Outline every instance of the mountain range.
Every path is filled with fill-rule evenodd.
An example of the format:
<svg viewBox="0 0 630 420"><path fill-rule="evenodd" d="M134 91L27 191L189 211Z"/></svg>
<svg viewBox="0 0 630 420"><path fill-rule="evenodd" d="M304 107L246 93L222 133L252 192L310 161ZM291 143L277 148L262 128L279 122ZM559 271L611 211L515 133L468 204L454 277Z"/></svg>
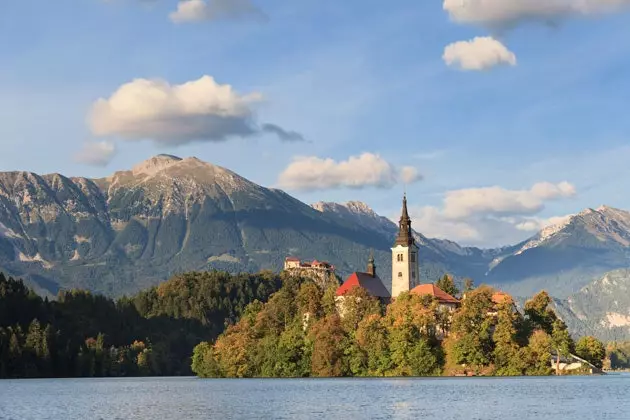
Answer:
<svg viewBox="0 0 630 420"><path fill-rule="evenodd" d="M129 294L158 283L176 273L192 270L256 271L261 269L280 270L287 255L333 262L341 276L364 269L370 250L374 251L378 273L387 285L390 281L390 250L398 225L361 202L305 204L280 190L262 187L229 170L197 159L158 155L127 170L99 179L68 177L59 174L41 175L29 172L0 172L0 270L23 278L40 293L54 296L59 289L84 288L111 296ZM459 279L470 277L478 284L492 284L518 296L528 296L544 288L554 296L567 315L580 314L575 297L594 294L588 286L609 271L627 268L630 255L630 212L603 206L596 209L587 209L559 224L547 227L528 240L512 246L495 249L464 247L447 240L428 238L417 232L413 232L420 247L421 281L433 281L446 272Z"/></svg>

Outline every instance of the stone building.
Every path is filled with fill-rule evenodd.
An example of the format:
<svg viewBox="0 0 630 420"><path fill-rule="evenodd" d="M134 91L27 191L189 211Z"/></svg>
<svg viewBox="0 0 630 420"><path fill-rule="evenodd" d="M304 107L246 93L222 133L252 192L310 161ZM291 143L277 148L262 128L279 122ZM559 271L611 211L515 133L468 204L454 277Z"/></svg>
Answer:
<svg viewBox="0 0 630 420"><path fill-rule="evenodd" d="M335 273L335 267L331 264L327 262L315 260L308 262L302 262L299 258L293 257L285 257L284 270L294 275L311 279L323 288L332 281L339 283Z"/></svg>

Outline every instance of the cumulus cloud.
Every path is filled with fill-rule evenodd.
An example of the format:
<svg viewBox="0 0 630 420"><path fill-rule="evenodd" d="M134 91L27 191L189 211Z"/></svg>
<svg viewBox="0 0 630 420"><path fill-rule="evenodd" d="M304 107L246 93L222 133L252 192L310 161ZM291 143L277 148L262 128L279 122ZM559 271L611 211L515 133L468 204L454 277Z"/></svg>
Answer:
<svg viewBox="0 0 630 420"><path fill-rule="evenodd" d="M411 167L397 168L377 154L364 153L358 156L352 156L346 161L337 161L331 158L307 157L296 157L280 175L278 183L282 188L305 191L344 188L353 188L358 189L366 187L390 188L399 183L414 183L422 178L416 169Z"/></svg>
<svg viewBox="0 0 630 420"><path fill-rule="evenodd" d="M491 37L476 37L469 41L461 41L453 43L445 47L443 59L447 65L457 67L463 70L486 70L499 65L516 65L516 56L500 42Z"/></svg>
<svg viewBox="0 0 630 420"><path fill-rule="evenodd" d="M552 22L565 18L575 16L587 16L615 12L622 8L630 6L630 0L444 0L443 8L454 22L474 24L493 29L512 27L527 21Z"/></svg>
<svg viewBox="0 0 630 420"><path fill-rule="evenodd" d="M576 194L575 187L566 181L556 184L542 182L534 185L528 190L508 190L498 186L479 188L464 189L447 192L444 199L444 214L451 219L462 219L478 213L498 215L513 215L534 214L540 212L544 207L544 201L570 197Z"/></svg>
<svg viewBox="0 0 630 420"><path fill-rule="evenodd" d="M75 160L81 163L97 166L106 166L116 154L116 148L115 144L107 141L103 141L99 142L86 142L83 147L75 156Z"/></svg>
<svg viewBox="0 0 630 420"><path fill-rule="evenodd" d="M554 183L540 182L525 190L510 190L499 187L492 187L456 190L445 193L442 206L409 207L415 229L429 237L446 238L469 245L484 246L492 246L512 244L525 239L529 235L545 227L565 221L569 216L546 218L540 218L535 215L542 211L546 202L571 197L576 194L575 188L569 182Z"/></svg>
<svg viewBox="0 0 630 420"><path fill-rule="evenodd" d="M198 141L222 141L232 137L244 137L266 133L274 134L282 140L296 141L303 139L299 133L285 130L274 124L266 124L259 128L256 122L255 105L262 101L263 96L256 92L244 95L238 93L229 85L218 84L211 76L204 76L199 79L178 85L172 85L163 80L136 79L119 87L109 98L101 98L94 103L88 119L91 130L97 136L114 136L126 140L150 139L162 145L180 145Z"/></svg>
<svg viewBox="0 0 630 420"><path fill-rule="evenodd" d="M177 10L171 13L168 17L175 23L197 22L221 20L232 20L249 19L266 20L266 15L249 0L182 0L178 2Z"/></svg>

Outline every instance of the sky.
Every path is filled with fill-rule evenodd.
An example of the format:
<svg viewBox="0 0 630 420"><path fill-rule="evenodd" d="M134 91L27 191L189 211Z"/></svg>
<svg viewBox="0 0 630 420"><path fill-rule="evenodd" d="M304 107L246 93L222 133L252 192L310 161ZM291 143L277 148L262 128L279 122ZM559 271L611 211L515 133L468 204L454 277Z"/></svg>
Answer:
<svg viewBox="0 0 630 420"><path fill-rule="evenodd" d="M630 143L630 119L626 117L630 90L630 0L400 0L393 2L370 0L206 0L25 0L0 3L0 171L21 170L98 178L130 167L159 153L192 156L225 167L263 186L281 188L304 202L362 200L380 214L395 219L399 216L402 194L407 193L414 228L427 236L451 239L465 245L492 247L513 244L534 235L542 227L588 208L605 204L630 210Z"/></svg>

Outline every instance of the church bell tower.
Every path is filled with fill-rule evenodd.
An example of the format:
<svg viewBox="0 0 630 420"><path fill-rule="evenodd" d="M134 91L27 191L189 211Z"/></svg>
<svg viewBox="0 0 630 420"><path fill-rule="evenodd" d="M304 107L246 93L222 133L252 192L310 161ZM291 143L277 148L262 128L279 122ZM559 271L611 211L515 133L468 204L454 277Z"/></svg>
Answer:
<svg viewBox="0 0 630 420"><path fill-rule="evenodd" d="M399 231L392 249L392 286L391 290L392 298L397 297L401 292L409 291L419 284L419 273L418 248L412 235L411 226L411 220L408 214L406 195L405 193L403 200L402 214L399 223Z"/></svg>

